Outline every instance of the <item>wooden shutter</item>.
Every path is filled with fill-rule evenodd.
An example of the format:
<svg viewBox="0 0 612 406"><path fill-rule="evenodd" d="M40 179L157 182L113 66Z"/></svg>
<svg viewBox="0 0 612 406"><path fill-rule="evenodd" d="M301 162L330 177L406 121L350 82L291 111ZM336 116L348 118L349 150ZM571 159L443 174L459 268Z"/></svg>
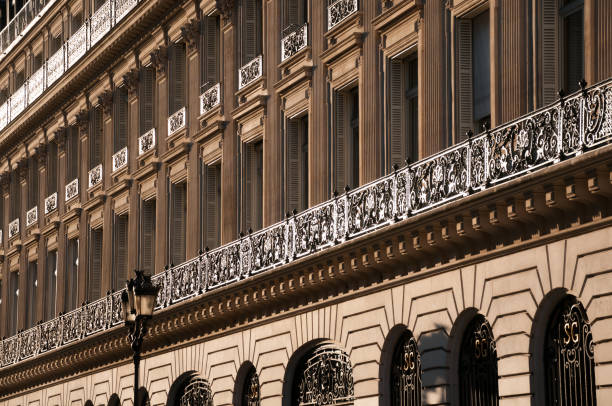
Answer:
<svg viewBox="0 0 612 406"><path fill-rule="evenodd" d="M142 202L142 231L141 264L142 268L150 274L154 274L155 246L156 200L150 200Z"/></svg>
<svg viewBox="0 0 612 406"><path fill-rule="evenodd" d="M206 168L206 246L210 248L214 248L219 245L220 239L220 184L221 180L220 171L220 165L208 165Z"/></svg>
<svg viewBox="0 0 612 406"><path fill-rule="evenodd" d="M457 100L458 106L459 125L456 140L458 142L464 139L467 131L473 129L473 93L472 70L472 21L468 19L457 19L457 26L458 31L457 42L457 67L458 81L457 88L458 96Z"/></svg>
<svg viewBox="0 0 612 406"><path fill-rule="evenodd" d="M115 225L115 245L116 249L115 254L115 275L114 288L117 289L121 288L126 281L128 272L127 271L128 262L127 253L128 255L127 248L128 242L127 238L128 226L128 215L116 216Z"/></svg>
<svg viewBox="0 0 612 406"><path fill-rule="evenodd" d="M30 209L38 204L39 187L38 184L38 162L36 158L30 157L29 161L28 191L29 200L27 209Z"/></svg>
<svg viewBox="0 0 612 406"><path fill-rule="evenodd" d="M205 17L205 72L203 84L207 83L210 85L217 84L219 75L218 72L219 50L219 21L218 17Z"/></svg>
<svg viewBox="0 0 612 406"><path fill-rule="evenodd" d="M172 110L169 114L173 114L185 105L185 91L186 69L186 58L185 43L175 43L172 47L174 51L172 56L174 69L173 70L173 81L172 86L173 93Z"/></svg>
<svg viewBox="0 0 612 406"><path fill-rule="evenodd" d="M346 171L346 122L345 95L339 92L334 92L334 116L335 138L335 159L334 163L335 171L335 189L341 194L347 184Z"/></svg>
<svg viewBox="0 0 612 406"><path fill-rule="evenodd" d="M71 126L68 131L68 152L67 156L68 160L67 171L67 177L66 182L70 182L78 177L79 154L78 153L79 141L78 128L75 126Z"/></svg>
<svg viewBox="0 0 612 406"><path fill-rule="evenodd" d="M557 100L560 86L559 81L559 63L558 46L559 31L558 0L542 0L542 7L541 43L542 71L542 102L544 106Z"/></svg>
<svg viewBox="0 0 612 406"><path fill-rule="evenodd" d="M284 29L292 25L298 26L301 22L299 18L300 5L301 1L299 0L285 0L285 24Z"/></svg>
<svg viewBox="0 0 612 406"><path fill-rule="evenodd" d="M172 253L171 257L172 263L176 265L185 261L186 249L185 243L186 231L186 184L183 182L178 184L173 184L172 191L172 217L173 215L172 222L173 226L172 231Z"/></svg>
<svg viewBox="0 0 612 406"><path fill-rule="evenodd" d="M123 86L117 89L115 96L115 110L116 114L114 118L116 121L115 126L114 149L114 153L127 146L128 134L128 96L127 91Z"/></svg>
<svg viewBox="0 0 612 406"><path fill-rule="evenodd" d="M57 175L58 177L57 168L58 162L57 145L54 141L50 141L48 145L47 165L47 169L46 173L47 177L47 195L51 195L53 193L57 191Z"/></svg>
<svg viewBox="0 0 612 406"><path fill-rule="evenodd" d="M407 136L403 102L405 98L404 93L404 87L402 84L402 77L403 65L401 60L389 60L389 81L388 85L389 93L389 144L390 170L394 163L401 166L406 156L406 134Z"/></svg>
<svg viewBox="0 0 612 406"><path fill-rule="evenodd" d="M90 258L88 284L88 300L91 301L98 299L101 294L101 281L103 234L102 229L92 229L90 232Z"/></svg>
<svg viewBox="0 0 612 406"><path fill-rule="evenodd" d="M9 281L9 307L10 311L9 318L9 335L14 335L17 331L17 323L18 301L19 272L9 272L10 276Z"/></svg>
<svg viewBox="0 0 612 406"><path fill-rule="evenodd" d="M155 70L151 67L146 67L142 69L141 75L142 77L140 86L140 97L141 121L140 136L155 126L153 125L153 98L155 79Z"/></svg>
<svg viewBox="0 0 612 406"><path fill-rule="evenodd" d="M245 188L245 197L244 201L245 213L244 231L246 231L250 228L254 228L255 212L255 202L256 194L255 192L257 179L257 167L256 163L257 159L255 147L255 143L249 143L245 145L245 159L246 157L245 168L246 173L245 180L246 183Z"/></svg>
<svg viewBox="0 0 612 406"><path fill-rule="evenodd" d="M286 163L287 167L286 174L286 193L287 211L291 211L294 209L301 209L300 205L301 201L301 182L303 181L300 177L300 162L299 157L300 153L299 126L299 120L288 120L286 122Z"/></svg>
<svg viewBox="0 0 612 406"><path fill-rule="evenodd" d="M28 278L27 282L28 284L27 299L28 303L27 314L26 327L32 327L36 321L37 290L37 262L28 262Z"/></svg>
<svg viewBox="0 0 612 406"><path fill-rule="evenodd" d="M56 291L57 258L57 251L52 251L47 254L46 265L47 265L45 285L45 320L49 320L55 317Z"/></svg>
<svg viewBox="0 0 612 406"><path fill-rule="evenodd" d="M261 11L257 9L261 7L260 1L254 0L243 0L242 5L244 9L243 33L242 43L243 45L242 65L243 65L252 60L258 55L258 43L259 39L258 30L258 13Z"/></svg>
<svg viewBox="0 0 612 406"><path fill-rule="evenodd" d="M97 107L92 110L91 117L91 122L90 126L91 130L90 145L90 169L102 162L103 146L103 113L101 107Z"/></svg>

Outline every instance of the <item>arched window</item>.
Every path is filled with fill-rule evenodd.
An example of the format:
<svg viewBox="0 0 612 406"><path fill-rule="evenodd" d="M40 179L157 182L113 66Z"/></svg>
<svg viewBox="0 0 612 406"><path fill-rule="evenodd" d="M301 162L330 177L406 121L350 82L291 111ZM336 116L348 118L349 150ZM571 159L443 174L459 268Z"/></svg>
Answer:
<svg viewBox="0 0 612 406"><path fill-rule="evenodd" d="M242 406L260 406L260 393L259 380L258 375L255 368L252 365L247 374L244 384L242 392Z"/></svg>
<svg viewBox="0 0 612 406"><path fill-rule="evenodd" d="M544 353L547 387L547 404L554 405L574 405L589 406L596 405L594 361L594 347L590 325L583 306L572 296L568 296L558 305L553 313L547 330Z"/></svg>
<svg viewBox="0 0 612 406"><path fill-rule="evenodd" d="M482 406L498 405L498 376L496 346L490 325L483 316L478 314L468 325L464 334L460 350L459 360L460 405L465 406L477 405Z"/></svg>
<svg viewBox="0 0 612 406"><path fill-rule="evenodd" d="M302 358L294 379L293 394L293 404L299 406L352 405L354 398L352 367L348 355L343 351L330 344L325 344L317 347Z"/></svg>
<svg viewBox="0 0 612 406"><path fill-rule="evenodd" d="M394 351L392 361L391 382L392 406L416 406L421 405L421 390L422 386L421 379L421 360L416 341L411 332L406 330L401 337Z"/></svg>
<svg viewBox="0 0 612 406"><path fill-rule="evenodd" d="M206 380L196 375L191 377L180 396L180 406L213 406L212 393L210 386L207 380Z"/></svg>

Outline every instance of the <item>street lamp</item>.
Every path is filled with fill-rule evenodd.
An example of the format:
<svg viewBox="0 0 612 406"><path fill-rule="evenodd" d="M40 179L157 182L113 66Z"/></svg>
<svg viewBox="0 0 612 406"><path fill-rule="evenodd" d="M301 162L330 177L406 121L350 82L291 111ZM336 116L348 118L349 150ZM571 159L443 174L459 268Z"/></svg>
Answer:
<svg viewBox="0 0 612 406"><path fill-rule="evenodd" d="M129 329L129 338L133 352L134 372L134 396L133 401L135 406L139 387L138 383L140 355L143 339L147 331L147 322L152 316L159 287L153 285L149 275L145 275L143 271L135 270L136 278L127 281L126 288L122 293L122 311L125 324Z"/></svg>

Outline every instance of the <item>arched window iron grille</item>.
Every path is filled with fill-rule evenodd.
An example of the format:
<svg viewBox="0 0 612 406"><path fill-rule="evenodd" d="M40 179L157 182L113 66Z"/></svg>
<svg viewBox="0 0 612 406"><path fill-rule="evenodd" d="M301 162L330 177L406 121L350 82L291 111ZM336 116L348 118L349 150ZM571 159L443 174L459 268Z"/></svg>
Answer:
<svg viewBox="0 0 612 406"><path fill-rule="evenodd" d="M411 332L407 331L403 334L395 348L392 360L391 380L392 390L392 406L420 406L422 385L421 376L422 372L421 367L421 360L416 341Z"/></svg>
<svg viewBox="0 0 612 406"><path fill-rule="evenodd" d="M348 354L332 345L323 345L316 348L304 357L297 371L294 382L293 395L293 404L300 406L353 405L354 395L352 368Z"/></svg>
<svg viewBox="0 0 612 406"><path fill-rule="evenodd" d="M583 307L573 296L569 296L557 306L550 320L546 336L545 349L545 360L547 387L547 404L570 406L574 405L587 406L596 406L594 359L594 345L591 332L591 327Z"/></svg>
<svg viewBox="0 0 612 406"><path fill-rule="evenodd" d="M260 406L260 389L258 375L254 367L252 367L249 372L245 380L243 391L243 406Z"/></svg>
<svg viewBox="0 0 612 406"><path fill-rule="evenodd" d="M200 377L194 376L190 380L186 386L180 398L180 406L213 406L212 392L208 381Z"/></svg>
<svg viewBox="0 0 612 406"><path fill-rule="evenodd" d="M496 346L490 325L482 315L476 315L467 327L462 340L459 365L460 397L460 405L465 406L497 406L499 402L498 397L498 376Z"/></svg>

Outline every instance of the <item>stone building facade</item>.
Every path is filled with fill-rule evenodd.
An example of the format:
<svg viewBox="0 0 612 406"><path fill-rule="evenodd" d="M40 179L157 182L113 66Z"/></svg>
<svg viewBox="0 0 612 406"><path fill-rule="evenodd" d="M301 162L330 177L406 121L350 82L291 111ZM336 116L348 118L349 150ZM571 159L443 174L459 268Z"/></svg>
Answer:
<svg viewBox="0 0 612 406"><path fill-rule="evenodd" d="M23 4L4 2L0 7L0 239L0 405L345 405L606 405L612 400L612 202L612 3L594 0L328 0L106 0L32 0ZM121 291L135 268L147 271L160 289L140 368L140 398L134 403L131 352L121 314Z"/></svg>

